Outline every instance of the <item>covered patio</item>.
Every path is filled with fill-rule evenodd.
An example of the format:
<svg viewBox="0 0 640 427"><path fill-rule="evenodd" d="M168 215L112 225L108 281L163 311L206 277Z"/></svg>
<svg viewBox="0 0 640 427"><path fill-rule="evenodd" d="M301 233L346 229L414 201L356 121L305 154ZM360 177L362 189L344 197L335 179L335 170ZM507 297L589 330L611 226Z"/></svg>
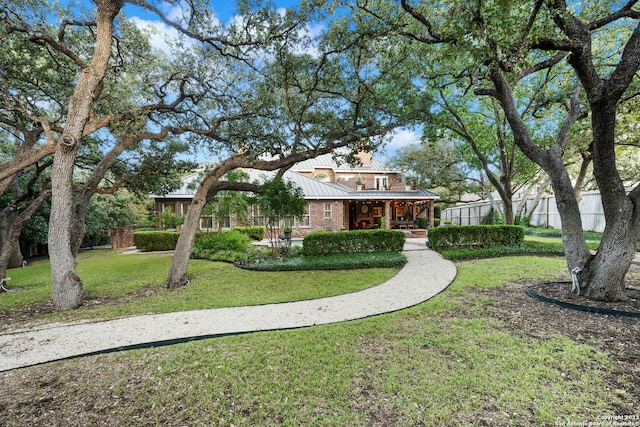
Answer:
<svg viewBox="0 0 640 427"><path fill-rule="evenodd" d="M421 189L408 191L361 191L350 200L346 202L348 206L344 213L349 216L345 220L345 224L348 224L348 229L369 229L382 228L412 230L425 229L434 225L434 205L438 196L434 193Z"/></svg>

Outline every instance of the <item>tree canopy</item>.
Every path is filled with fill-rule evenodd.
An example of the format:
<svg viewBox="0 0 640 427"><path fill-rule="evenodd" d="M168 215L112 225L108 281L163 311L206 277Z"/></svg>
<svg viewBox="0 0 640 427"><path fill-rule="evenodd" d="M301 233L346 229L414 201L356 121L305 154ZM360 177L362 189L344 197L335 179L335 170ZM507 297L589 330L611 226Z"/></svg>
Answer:
<svg viewBox="0 0 640 427"><path fill-rule="evenodd" d="M624 188L638 168L634 120L640 62L640 15L636 1L569 5L565 0L411 2L304 2L283 11L266 2L241 1L237 5L238 17L225 24L217 20L209 4L189 1L180 4L182 14L170 14L154 1L130 0L177 33L166 52L152 48L149 34L122 15L122 0L97 0L94 7L65 8L37 0L17 2L1 1L0 85L3 95L0 113L0 193L5 194L21 175L51 161L40 193L29 200L41 204L40 194L51 194L49 237L54 303L59 310L77 307L82 301L82 280L75 272L75 256L85 231L85 214L93 193L129 186L132 191L168 191L174 182L170 175L189 166L173 161L179 151L204 151L218 161L196 191L166 285L185 285L188 259L202 208L222 190L256 190L252 183L225 181L227 172L244 167L283 171L294 163L342 148L345 159L354 161L356 152L377 149L391 130L406 125L423 125L428 141L454 147L455 154L484 174L507 204L515 190L543 171L550 177L561 214L567 264L585 294L593 298L625 299L624 278L640 235L640 190ZM602 194L607 226L601 248L594 257L584 242L575 185L588 179L589 169ZM310 33L309 26L322 21L323 31ZM86 171L81 182L77 180L79 167ZM443 169L457 177L461 170Z"/></svg>
<svg viewBox="0 0 640 427"><path fill-rule="evenodd" d="M575 9L563 1L533 0L503 5L495 2L469 3L454 1L436 5L402 0L402 7L413 19L411 23L391 21L399 32L420 45L421 55L439 55L452 70L442 72L459 90L472 92L475 96L491 98L499 105L512 133L514 142L524 155L544 169L551 179L561 217L568 268L575 276L578 290L590 297L601 299L625 299L624 278L639 238L640 212L637 208L640 191L638 186L628 194L616 163L616 117L625 100L635 98L640 55L640 13L634 9L636 3L597 2ZM582 236L582 226L576 196L564 157L570 150L572 141L593 165L593 174L602 197L607 223L602 244L596 255L591 255ZM575 124L590 117L590 139L576 139Z"/></svg>

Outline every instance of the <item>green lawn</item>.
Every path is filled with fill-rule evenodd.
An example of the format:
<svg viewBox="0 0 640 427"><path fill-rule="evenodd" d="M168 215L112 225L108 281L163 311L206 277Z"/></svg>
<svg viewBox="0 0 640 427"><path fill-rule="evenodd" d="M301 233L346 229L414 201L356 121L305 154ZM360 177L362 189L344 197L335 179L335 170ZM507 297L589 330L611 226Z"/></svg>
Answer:
<svg viewBox="0 0 640 427"><path fill-rule="evenodd" d="M317 298L352 292L382 283L396 274L399 268L379 268L324 271L260 272L239 269L228 263L194 260L190 261L189 276L192 282L187 287L171 290L161 287L167 275L171 259L166 253L128 254L106 250L81 251L77 271L84 282L87 299L96 302L87 306L70 312L41 315L42 320L72 320L98 318L110 318L130 315L262 304ZM28 304L47 302L51 297L50 264L43 259L27 267L9 270L8 277L12 278L8 285L16 291L0 296L0 310L12 310Z"/></svg>
<svg viewBox="0 0 640 427"><path fill-rule="evenodd" d="M612 363L602 351L555 334L537 338L509 329L493 316L489 298L482 295L482 290L502 287L506 281L535 277L540 280L552 279L565 270L564 258L518 256L457 263L458 277L445 292L411 309L355 321L293 330L238 335L151 349L139 350L59 362L21 371L29 391L12 400L0 417L7 425L12 425L12 415L38 412L30 402L42 401L56 409L46 413L48 422L60 425L70 419L79 424L125 424L135 426L159 425L314 426L422 425L431 426L504 425L539 426L564 421L597 420L599 415L617 414L621 407L631 407L622 394L613 394L606 380L612 369ZM38 378L39 388L28 388L29 375ZM211 278L224 280L225 267Z"/></svg>

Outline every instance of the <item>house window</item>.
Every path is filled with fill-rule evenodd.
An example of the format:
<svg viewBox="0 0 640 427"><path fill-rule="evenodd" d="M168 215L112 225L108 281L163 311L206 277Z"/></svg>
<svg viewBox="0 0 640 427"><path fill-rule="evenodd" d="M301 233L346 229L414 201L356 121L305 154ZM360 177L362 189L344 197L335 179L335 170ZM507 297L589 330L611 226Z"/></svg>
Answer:
<svg viewBox="0 0 640 427"><path fill-rule="evenodd" d="M306 228L310 227L310 206L308 205L307 204L305 213L302 219L295 219L294 223L297 227Z"/></svg>
<svg viewBox="0 0 640 427"><path fill-rule="evenodd" d="M387 189L388 185L388 177L386 176L376 176L375 178L375 182L376 190L383 190Z"/></svg>
<svg viewBox="0 0 640 427"><path fill-rule="evenodd" d="M209 230L213 229L213 220L212 216L204 216L200 218L200 229L203 230Z"/></svg>
<svg viewBox="0 0 640 427"><path fill-rule="evenodd" d="M176 211L176 204L174 203L162 203L162 212L165 213L175 213Z"/></svg>
<svg viewBox="0 0 640 427"><path fill-rule="evenodd" d="M324 182L329 182L330 180L328 175L324 173L320 172L321 173L318 173L313 177L317 180Z"/></svg>
<svg viewBox="0 0 640 427"><path fill-rule="evenodd" d="M181 203L181 214L186 216L191 203L189 202L185 202Z"/></svg>
<svg viewBox="0 0 640 427"><path fill-rule="evenodd" d="M260 207L256 205L252 205L250 209L251 213L251 224L255 226L265 226L264 217L260 211Z"/></svg>
<svg viewBox="0 0 640 427"><path fill-rule="evenodd" d="M325 203L324 206L324 219L331 219L332 217L332 204L330 203Z"/></svg>

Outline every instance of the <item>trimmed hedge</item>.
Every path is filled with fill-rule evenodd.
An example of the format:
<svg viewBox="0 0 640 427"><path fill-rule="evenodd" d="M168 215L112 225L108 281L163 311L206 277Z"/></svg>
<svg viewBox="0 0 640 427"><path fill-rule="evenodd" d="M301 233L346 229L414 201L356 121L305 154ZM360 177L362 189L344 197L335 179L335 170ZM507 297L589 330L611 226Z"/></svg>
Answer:
<svg viewBox="0 0 640 427"><path fill-rule="evenodd" d="M264 239L265 233L265 227L261 226L247 226L243 227L235 227L231 230L247 235L252 240L259 241Z"/></svg>
<svg viewBox="0 0 640 427"><path fill-rule="evenodd" d="M516 246L522 244L524 240L524 228L520 226L500 225L491 225L487 226L451 226L434 228L429 231L429 246L437 250L443 249L473 247Z"/></svg>
<svg viewBox="0 0 640 427"><path fill-rule="evenodd" d="M392 252L398 252L403 250L405 238L404 232L396 230L355 230L344 232L333 232L317 231L310 233L304 238L303 245L303 252L305 256L316 256L349 253Z"/></svg>
<svg viewBox="0 0 640 427"><path fill-rule="evenodd" d="M136 248L142 251L160 251L175 250L180 233L171 231L137 231L133 233L134 241Z"/></svg>

